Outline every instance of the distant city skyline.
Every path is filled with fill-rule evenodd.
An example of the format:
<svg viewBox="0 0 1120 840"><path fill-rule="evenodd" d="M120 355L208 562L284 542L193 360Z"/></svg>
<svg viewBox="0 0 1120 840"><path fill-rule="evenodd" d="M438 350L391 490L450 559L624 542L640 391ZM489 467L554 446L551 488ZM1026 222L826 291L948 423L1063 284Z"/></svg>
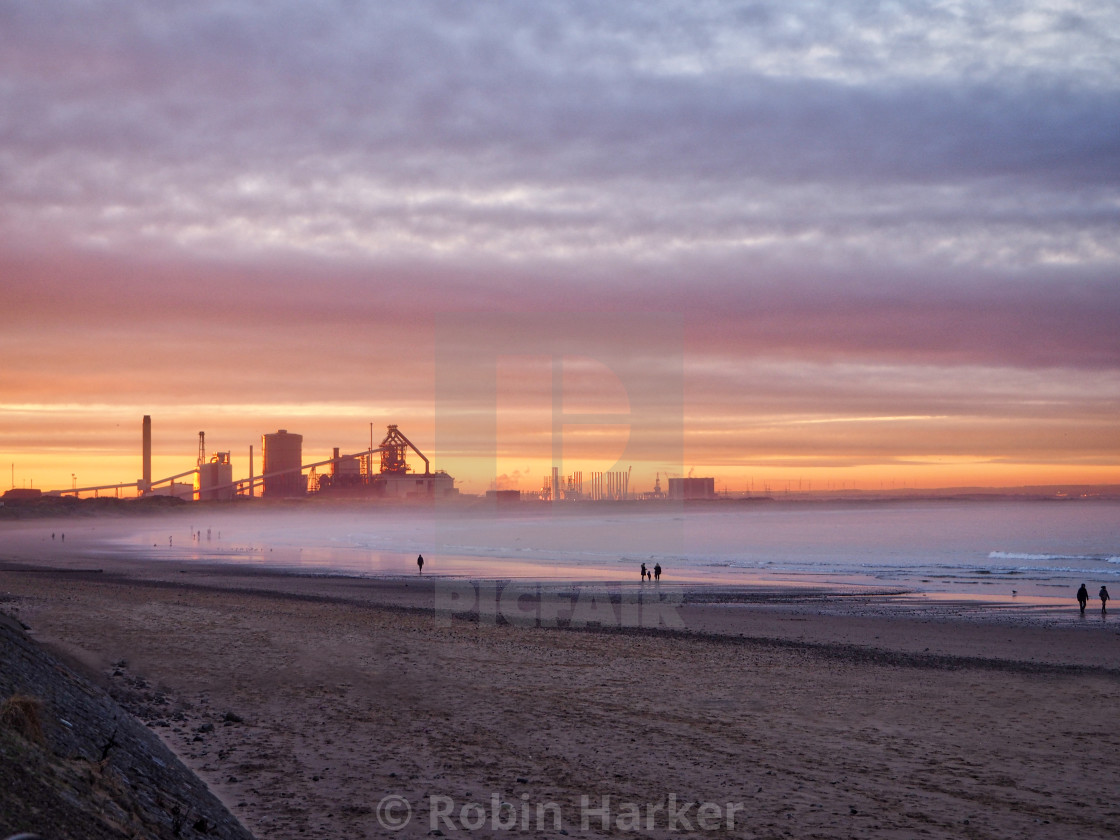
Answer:
<svg viewBox="0 0 1120 840"><path fill-rule="evenodd" d="M471 493L497 485L537 490L560 453L563 472L634 468L633 490L651 489L655 473L713 475L721 488L921 487L1120 483L1120 7L1104 1L999 4L694 3L522 4L192 3L157 9L116 2L59 6L22 0L0 6L0 460L6 486L58 489L139 479L141 417L153 416L154 472L166 476L191 466L200 429L212 451L231 451L236 476L247 474L248 447L281 427L302 434L309 460L363 448L392 422ZM473 377L467 359L494 385L468 406L449 397L448 383ZM541 344L540 335L583 336L570 344ZM647 438L639 448L626 435L640 426Z"/></svg>

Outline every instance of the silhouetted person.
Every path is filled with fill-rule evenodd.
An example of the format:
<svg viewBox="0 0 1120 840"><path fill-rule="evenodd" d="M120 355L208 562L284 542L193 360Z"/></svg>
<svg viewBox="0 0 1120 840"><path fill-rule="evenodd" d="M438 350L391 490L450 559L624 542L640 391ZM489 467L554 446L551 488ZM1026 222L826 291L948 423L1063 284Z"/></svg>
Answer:
<svg viewBox="0 0 1120 840"><path fill-rule="evenodd" d="M1106 610L1107 603L1110 597L1108 592L1106 586L1102 585L1099 592L1099 597L1101 601L1101 610L1103 614Z"/></svg>
<svg viewBox="0 0 1120 840"><path fill-rule="evenodd" d="M645 582L647 573L646 563L645 565L644 561L641 565L641 577L643 582Z"/></svg>
<svg viewBox="0 0 1120 840"><path fill-rule="evenodd" d="M1081 612L1084 613L1088 598L1088 592L1084 582L1077 592L1077 598Z"/></svg>
<svg viewBox="0 0 1120 840"><path fill-rule="evenodd" d="M416 560L418 566L419 572L422 576L422 572L424 564L424 559L422 555L418 555L417 562Z"/></svg>
<svg viewBox="0 0 1120 840"><path fill-rule="evenodd" d="M662 570L659 563L654 566L654 579L659 581L661 574Z"/></svg>

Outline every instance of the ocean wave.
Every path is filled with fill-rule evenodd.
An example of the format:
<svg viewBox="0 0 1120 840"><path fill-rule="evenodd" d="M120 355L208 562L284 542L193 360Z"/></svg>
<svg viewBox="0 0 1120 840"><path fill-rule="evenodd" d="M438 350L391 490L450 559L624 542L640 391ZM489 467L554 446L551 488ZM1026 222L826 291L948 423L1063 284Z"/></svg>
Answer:
<svg viewBox="0 0 1120 840"><path fill-rule="evenodd" d="M1079 555L1057 554L1039 554L996 551L992 551L988 554L989 559L1004 560L1012 560L1034 562L1076 561L1120 563L1120 556L1114 555Z"/></svg>

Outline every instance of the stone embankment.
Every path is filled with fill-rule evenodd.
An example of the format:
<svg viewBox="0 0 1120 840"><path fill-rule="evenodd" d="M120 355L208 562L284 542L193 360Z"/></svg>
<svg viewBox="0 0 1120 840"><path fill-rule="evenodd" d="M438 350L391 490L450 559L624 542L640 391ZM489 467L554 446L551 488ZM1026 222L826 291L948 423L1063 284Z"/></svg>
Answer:
<svg viewBox="0 0 1120 840"><path fill-rule="evenodd" d="M252 836L150 730L125 711L108 694L29 638L17 620L0 612L0 838L26 832L51 840L117 840L131 838L179 840L252 840Z"/></svg>

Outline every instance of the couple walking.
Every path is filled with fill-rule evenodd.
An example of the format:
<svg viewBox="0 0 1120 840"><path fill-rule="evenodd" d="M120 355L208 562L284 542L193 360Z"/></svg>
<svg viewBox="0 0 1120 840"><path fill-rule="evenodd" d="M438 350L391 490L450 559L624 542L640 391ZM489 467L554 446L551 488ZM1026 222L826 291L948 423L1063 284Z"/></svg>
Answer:
<svg viewBox="0 0 1120 840"><path fill-rule="evenodd" d="M640 571L643 582L648 579L659 581L662 570L660 564L656 564L652 572L648 571L645 563L642 563Z"/></svg>
<svg viewBox="0 0 1120 840"><path fill-rule="evenodd" d="M1089 595L1085 584L1083 583L1080 587L1077 593L1077 598L1080 608L1081 614L1085 611ZM1106 586L1102 585L1097 596L1101 599L1101 609L1102 613L1106 612L1107 607L1107 603L1110 597Z"/></svg>

